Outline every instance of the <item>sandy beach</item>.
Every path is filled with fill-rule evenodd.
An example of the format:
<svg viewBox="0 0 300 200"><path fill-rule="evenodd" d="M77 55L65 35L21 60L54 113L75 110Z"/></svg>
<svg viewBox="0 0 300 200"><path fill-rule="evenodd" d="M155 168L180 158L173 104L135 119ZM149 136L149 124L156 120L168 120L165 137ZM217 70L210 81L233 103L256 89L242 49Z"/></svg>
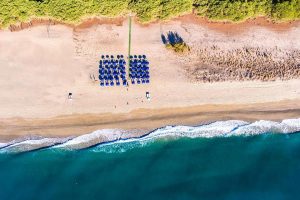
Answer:
<svg viewBox="0 0 300 200"><path fill-rule="evenodd" d="M219 27L182 18L168 22L156 23L144 26L134 22L132 32L132 54L146 54L150 62L151 83L147 85L129 85L129 87L100 87L99 82L90 77L98 77L98 62L102 54L127 54L128 42L128 24L126 20L119 23L103 23L86 26L71 27L63 25L41 25L14 32L7 30L0 30L0 140L6 140L25 135L41 135L46 136L69 135L79 135L103 128L115 128L149 130L168 125L181 124L194 125L218 120L241 119L253 121L260 119L280 120L286 118L300 118L300 80L297 73L291 75L288 71L284 81L275 75L275 79L271 81L252 80L238 81L231 80L208 82L204 82L192 78L189 70L200 66L197 52L204 48L209 49L215 46L227 52L238 49L245 48L276 49L274 55L280 54L279 59L285 59L287 54L295 57L295 67L299 67L298 53L300 49L300 27L297 23L270 28L262 23L241 26L233 33L225 29L226 24ZM170 31L177 32L191 48L191 52L186 55L179 55L165 48L161 40L161 34L165 34ZM151 93L151 102L144 97L147 91ZM67 99L69 91L73 93L73 100Z"/></svg>

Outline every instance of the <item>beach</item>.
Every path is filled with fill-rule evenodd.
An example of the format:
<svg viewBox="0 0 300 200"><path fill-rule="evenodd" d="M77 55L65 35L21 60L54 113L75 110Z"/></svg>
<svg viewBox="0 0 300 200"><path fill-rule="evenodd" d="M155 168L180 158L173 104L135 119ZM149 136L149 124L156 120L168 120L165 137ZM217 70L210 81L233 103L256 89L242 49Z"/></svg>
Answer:
<svg viewBox="0 0 300 200"><path fill-rule="evenodd" d="M146 85L129 85L129 87L100 87L98 81L98 62L102 54L116 55L120 54L127 55L128 41L128 23L126 19L117 23L108 22L98 23L73 27L60 24L46 24L29 27L19 31L0 30L0 140L6 141L26 135L55 136L72 136L84 134L104 128L138 129L142 132L169 125L196 125L220 120L239 119L253 121L261 119L277 121L288 118L300 118L300 80L297 74L292 74L290 69L279 73L286 73L283 79L276 75L270 80L242 80L228 79L220 81L202 81L193 77L189 70L202 66L197 53L204 49L210 49L215 46L227 52L244 48L274 49L274 55L280 54L279 59L286 59L288 55L296 56L294 64L296 68L299 60L297 56L300 49L300 28L299 23L277 25L250 22L242 25L213 24L184 17L172 21L142 25L134 21L132 31L132 54L146 54L150 63L151 83ZM161 34L166 34L170 31L177 32L191 48L191 52L186 55L179 55L165 48L161 40ZM150 92L151 100L146 100L145 92ZM73 99L69 100L68 95L72 91Z"/></svg>

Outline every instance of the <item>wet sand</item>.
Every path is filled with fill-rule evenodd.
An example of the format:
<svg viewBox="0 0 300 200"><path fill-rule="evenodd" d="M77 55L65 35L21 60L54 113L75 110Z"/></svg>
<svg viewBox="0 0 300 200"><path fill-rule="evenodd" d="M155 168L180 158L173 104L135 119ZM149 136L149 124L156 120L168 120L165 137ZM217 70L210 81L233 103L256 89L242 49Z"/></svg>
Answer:
<svg viewBox="0 0 300 200"><path fill-rule="evenodd" d="M213 105L197 106L178 108L152 109L142 109L129 112L131 113L115 114L108 113L100 114L92 114L72 115L41 119L37 119L33 118L29 119L15 118L1 120L0 125L0 141L5 142L25 136L36 137L34 136L55 137L76 136L89 133L96 130L105 129L122 129L130 131L134 131L135 136L141 135L161 127L171 125L190 125L195 126L222 120L243 120L251 122L263 119L265 120L280 121L284 119L288 119L299 118L300 114L300 101L283 101L275 103L252 104L244 105Z"/></svg>

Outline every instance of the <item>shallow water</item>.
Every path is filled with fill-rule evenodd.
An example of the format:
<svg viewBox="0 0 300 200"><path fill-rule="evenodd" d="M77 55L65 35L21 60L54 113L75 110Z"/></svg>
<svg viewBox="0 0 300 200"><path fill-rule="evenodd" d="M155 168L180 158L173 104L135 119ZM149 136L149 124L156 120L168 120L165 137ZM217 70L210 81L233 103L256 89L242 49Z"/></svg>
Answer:
<svg viewBox="0 0 300 200"><path fill-rule="evenodd" d="M61 149L52 148L17 154L7 153L0 154L0 199L79 199L212 199L295 199L299 198L298 190L300 183L300 134L268 134L249 136L240 136L201 138L161 138L146 143L130 142L96 146L89 149L68 151Z"/></svg>

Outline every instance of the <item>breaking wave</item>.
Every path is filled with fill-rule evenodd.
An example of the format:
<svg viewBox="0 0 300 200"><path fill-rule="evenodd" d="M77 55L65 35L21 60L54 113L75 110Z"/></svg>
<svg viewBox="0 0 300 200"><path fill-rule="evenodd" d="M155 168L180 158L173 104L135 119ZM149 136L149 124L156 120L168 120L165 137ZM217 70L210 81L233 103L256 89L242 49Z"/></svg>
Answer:
<svg viewBox="0 0 300 200"><path fill-rule="evenodd" d="M280 122L268 121L262 120L251 123L239 120L219 121L204 125L198 126L168 126L157 129L149 133L139 133L132 131L128 131L117 129L106 129L94 131L94 132L76 137L60 138L32 138L25 140L15 140L8 143L0 143L0 153L15 152L23 152L36 150L46 148L68 150L76 150L94 147L91 151L118 152L123 152L129 149L143 146L151 142L164 139L167 140L185 137L190 138L197 138L201 137L204 138L219 137L242 136L247 136L270 133L275 134L286 134L298 132L300 131L300 118L296 119L287 119Z"/></svg>

